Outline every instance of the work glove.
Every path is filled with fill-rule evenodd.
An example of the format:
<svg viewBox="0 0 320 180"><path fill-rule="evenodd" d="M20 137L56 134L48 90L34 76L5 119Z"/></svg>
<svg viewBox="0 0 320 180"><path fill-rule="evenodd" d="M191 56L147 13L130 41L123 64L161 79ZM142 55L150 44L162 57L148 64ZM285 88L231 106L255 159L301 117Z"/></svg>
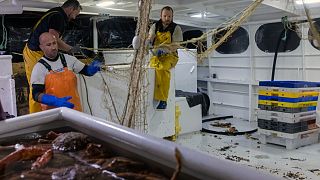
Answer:
<svg viewBox="0 0 320 180"><path fill-rule="evenodd" d="M156 52L156 56L159 56L157 57L164 55L168 53L166 51L162 49L158 49Z"/></svg>
<svg viewBox="0 0 320 180"><path fill-rule="evenodd" d="M102 64L99 60L95 59L92 63L88 65L87 72L88 75L91 76L92 76L96 73L101 70L101 66Z"/></svg>
<svg viewBox="0 0 320 180"><path fill-rule="evenodd" d="M66 96L61 98L55 97L57 96L47 94L43 94L41 99L41 103L44 104L51 106L60 107L64 107L73 108L74 106L75 105L67 100L69 100L73 97L69 96Z"/></svg>
<svg viewBox="0 0 320 180"><path fill-rule="evenodd" d="M79 53L81 49L80 50L80 45L76 45L74 46L70 49L68 53L72 54L77 53Z"/></svg>

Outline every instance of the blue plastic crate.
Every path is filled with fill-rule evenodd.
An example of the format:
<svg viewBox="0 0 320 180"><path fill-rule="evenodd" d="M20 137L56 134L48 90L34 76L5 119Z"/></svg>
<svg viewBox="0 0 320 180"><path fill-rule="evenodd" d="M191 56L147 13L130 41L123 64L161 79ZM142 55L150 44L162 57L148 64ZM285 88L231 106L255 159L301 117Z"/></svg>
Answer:
<svg viewBox="0 0 320 180"><path fill-rule="evenodd" d="M313 111L317 109L317 106L311 106L307 108L307 111Z"/></svg>
<svg viewBox="0 0 320 180"><path fill-rule="evenodd" d="M279 97L280 96L269 96L259 95L258 98L260 100L267 100L274 101L278 101Z"/></svg>
<svg viewBox="0 0 320 180"><path fill-rule="evenodd" d="M317 108L317 106L313 106L298 108L290 108L275 106L270 105L266 105L258 104L258 108L262 110L271 111L281 112L288 113L297 113L311 111L315 111Z"/></svg>
<svg viewBox="0 0 320 180"><path fill-rule="evenodd" d="M301 102L314 101L318 101L318 96L301 97L299 98L291 98L275 96L267 96L259 95L258 98L260 100L278 101L281 102L289 102L294 103Z"/></svg>
<svg viewBox="0 0 320 180"><path fill-rule="evenodd" d="M318 101L318 97L316 96L312 96L308 97L305 97L295 98L279 97L278 96L278 101L281 102L289 102L293 103L302 102L314 101Z"/></svg>
<svg viewBox="0 0 320 180"><path fill-rule="evenodd" d="M300 81L260 81L259 84L259 86L277 87L292 88L303 88L316 87L320 87L320 82L316 82Z"/></svg>

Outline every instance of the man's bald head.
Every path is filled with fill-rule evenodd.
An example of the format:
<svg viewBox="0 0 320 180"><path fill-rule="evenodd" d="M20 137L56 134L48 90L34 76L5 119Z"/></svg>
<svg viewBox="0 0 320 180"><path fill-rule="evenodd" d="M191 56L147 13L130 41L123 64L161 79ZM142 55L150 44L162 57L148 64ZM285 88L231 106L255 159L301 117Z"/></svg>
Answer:
<svg viewBox="0 0 320 180"><path fill-rule="evenodd" d="M45 44L43 43L53 39L56 39L54 35L48 32L46 32L42 33L39 37L39 40L40 44Z"/></svg>
<svg viewBox="0 0 320 180"><path fill-rule="evenodd" d="M56 58L58 51L58 47L56 37L52 34L48 32L44 32L39 36L39 40L40 44L39 46L42 51L44 52L45 56L52 59Z"/></svg>

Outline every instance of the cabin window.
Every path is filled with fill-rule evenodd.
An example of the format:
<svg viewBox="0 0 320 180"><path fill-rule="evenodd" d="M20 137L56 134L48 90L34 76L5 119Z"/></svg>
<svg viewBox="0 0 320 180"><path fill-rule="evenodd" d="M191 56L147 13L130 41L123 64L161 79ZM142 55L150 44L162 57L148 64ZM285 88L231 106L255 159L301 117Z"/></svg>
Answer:
<svg viewBox="0 0 320 180"><path fill-rule="evenodd" d="M294 50L299 46L300 42L300 38L295 31L295 27L291 27L290 29L285 30L283 24L279 22L280 23L271 23L265 24L260 26L256 32L255 36L255 40L257 45L260 50L269 53L273 53L277 50L276 49L280 35L281 35L281 40L279 44L278 52L290 52Z"/></svg>
<svg viewBox="0 0 320 180"><path fill-rule="evenodd" d="M317 42L315 42L315 38L313 38L312 33L310 28L308 32L309 41L313 47L319 50L320 50L320 42L318 42L318 47L315 43ZM316 20L313 24L314 24L314 26L317 30L318 34L320 31L320 20Z"/></svg>
<svg viewBox="0 0 320 180"><path fill-rule="evenodd" d="M132 40L135 34L136 25L136 21L132 18L122 17L112 17L112 18L102 21L97 22L98 36L99 43L99 48L126 48L130 46L132 42Z"/></svg>
<svg viewBox="0 0 320 180"><path fill-rule="evenodd" d="M197 38L202 36L203 34L204 33L200 30L188 30L183 33L183 39L184 41L191 40L193 38ZM199 53L202 52L206 50L206 43L207 45L206 41L198 41L200 42L192 43L188 43L186 46L186 48L191 49L197 49L198 54Z"/></svg>
<svg viewBox="0 0 320 180"><path fill-rule="evenodd" d="M215 50L221 54L238 54L243 52L246 51L249 45L249 37L248 33L244 28L240 27L232 34L232 35L228 37L226 41L221 44L221 45ZM212 39L213 42L218 42L220 39L227 31L222 31L213 36Z"/></svg>

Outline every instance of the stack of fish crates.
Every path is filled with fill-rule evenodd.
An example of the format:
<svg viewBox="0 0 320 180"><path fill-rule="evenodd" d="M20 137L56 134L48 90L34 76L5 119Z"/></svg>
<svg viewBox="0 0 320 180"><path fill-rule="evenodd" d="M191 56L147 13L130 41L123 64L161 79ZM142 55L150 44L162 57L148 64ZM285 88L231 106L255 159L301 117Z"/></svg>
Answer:
<svg viewBox="0 0 320 180"><path fill-rule="evenodd" d="M316 114L319 91L320 91L320 83L301 81L259 81L259 90L258 106L259 110L257 111L258 121L258 130L260 134L260 140L262 144L270 143L284 146L288 149L294 149L303 146L316 143L318 142L319 132L319 128L316 123Z"/></svg>

